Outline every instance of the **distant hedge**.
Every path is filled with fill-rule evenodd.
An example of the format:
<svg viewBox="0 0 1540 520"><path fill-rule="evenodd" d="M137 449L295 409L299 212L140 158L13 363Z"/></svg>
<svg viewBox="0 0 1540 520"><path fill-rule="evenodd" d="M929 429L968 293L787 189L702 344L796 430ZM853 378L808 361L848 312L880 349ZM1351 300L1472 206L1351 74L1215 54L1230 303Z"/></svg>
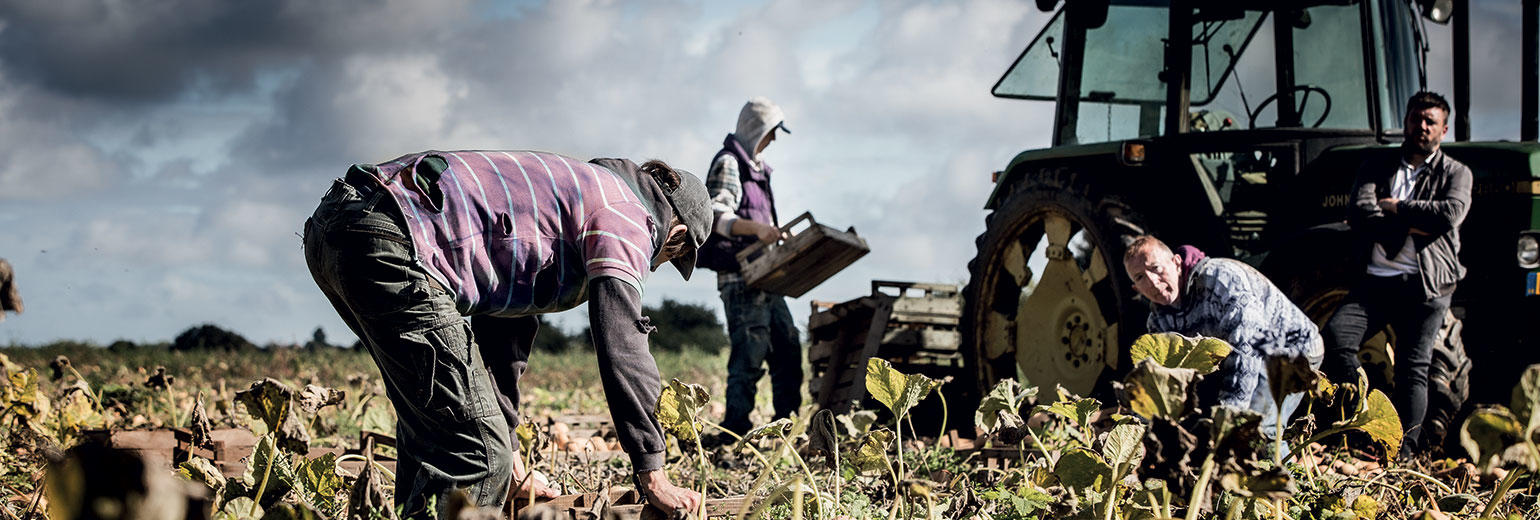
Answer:
<svg viewBox="0 0 1540 520"><path fill-rule="evenodd" d="M257 347L241 335L211 324L202 324L188 329L177 336L171 344L170 349L176 351L211 350L220 350L232 352L252 350Z"/></svg>

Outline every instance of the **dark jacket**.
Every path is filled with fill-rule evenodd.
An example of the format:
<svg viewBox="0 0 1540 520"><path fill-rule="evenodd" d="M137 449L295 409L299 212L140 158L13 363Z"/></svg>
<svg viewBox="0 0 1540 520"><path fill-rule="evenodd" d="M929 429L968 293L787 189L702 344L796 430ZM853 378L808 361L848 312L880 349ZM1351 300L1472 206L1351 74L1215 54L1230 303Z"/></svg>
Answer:
<svg viewBox="0 0 1540 520"><path fill-rule="evenodd" d="M1410 234L1417 254L1417 261L1425 297L1429 299L1451 294L1466 272L1458 257L1460 248L1459 227L1468 213L1472 184L1472 174L1467 166L1440 151L1428 160L1427 168L1416 180L1411 198L1400 202L1395 214L1382 211L1376 201L1390 196L1392 178L1400 167L1401 154L1365 161L1358 172L1353 191L1354 199L1349 208L1349 222L1360 238L1358 251L1363 265L1367 265L1374 243L1383 246L1387 256L1394 256L1402 247L1411 228L1421 230L1428 235Z"/></svg>

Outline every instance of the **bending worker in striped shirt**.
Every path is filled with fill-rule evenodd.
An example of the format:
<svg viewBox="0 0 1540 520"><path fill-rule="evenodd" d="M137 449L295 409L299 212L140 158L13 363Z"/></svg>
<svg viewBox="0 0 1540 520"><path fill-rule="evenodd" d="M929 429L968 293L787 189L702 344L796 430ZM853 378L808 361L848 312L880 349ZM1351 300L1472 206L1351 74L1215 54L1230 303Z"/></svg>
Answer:
<svg viewBox="0 0 1540 520"><path fill-rule="evenodd" d="M641 314L640 294L647 274L670 260L687 280L713 220L705 188L698 177L655 160L639 166L625 159L597 159L587 162L542 152L465 151L416 153L377 165L356 165L334 183L305 227L304 249L314 279L377 362L398 417L397 501L412 516L425 514L429 498L464 487L479 506L501 508L513 483L525 481L519 492L551 497L556 491L529 478L513 448L512 427L518 423L519 383L538 327L536 315L569 309L587 301L605 392L619 437L648 500L665 512L694 509L702 496L671 484L662 468L666 444L654 410L662 384L648 345L649 320Z"/></svg>

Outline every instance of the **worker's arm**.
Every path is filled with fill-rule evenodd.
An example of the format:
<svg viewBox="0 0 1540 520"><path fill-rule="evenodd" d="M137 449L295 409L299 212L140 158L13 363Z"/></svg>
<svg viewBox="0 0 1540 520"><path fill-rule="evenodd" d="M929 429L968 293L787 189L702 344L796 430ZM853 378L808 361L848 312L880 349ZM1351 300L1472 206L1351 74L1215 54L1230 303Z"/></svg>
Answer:
<svg viewBox="0 0 1540 520"><path fill-rule="evenodd" d="M662 429L655 416L657 402L661 388L661 381L654 359L649 350L647 333L650 329L641 315L640 294L634 286L612 276L601 276L590 281L589 311L592 339L596 348L603 386L620 442L631 458L634 470L639 473L659 469L663 465L665 446Z"/></svg>
<svg viewBox="0 0 1540 520"><path fill-rule="evenodd" d="M602 382L620 442L630 457L638 481L650 502L666 513L697 508L702 498L699 494L673 485L662 470L665 447L662 428L656 417L656 406L661 390L661 382L655 361L649 351L647 335L651 328L641 313L640 294L636 287L615 277L602 275L589 282L590 329L597 352Z"/></svg>
<svg viewBox="0 0 1540 520"><path fill-rule="evenodd" d="M1438 235L1453 229L1462 223L1469 210L1472 186L1472 174L1467 167L1451 163L1451 168L1448 173L1451 177L1446 189L1429 200L1401 200L1396 205L1396 213L1411 227L1429 234Z"/></svg>

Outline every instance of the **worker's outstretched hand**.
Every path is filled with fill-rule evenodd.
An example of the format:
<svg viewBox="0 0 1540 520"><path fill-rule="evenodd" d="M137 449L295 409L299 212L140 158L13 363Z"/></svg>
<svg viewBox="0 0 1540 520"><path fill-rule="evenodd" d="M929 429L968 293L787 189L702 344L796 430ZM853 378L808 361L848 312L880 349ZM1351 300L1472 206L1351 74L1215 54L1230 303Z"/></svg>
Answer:
<svg viewBox="0 0 1540 520"><path fill-rule="evenodd" d="M519 485L513 492L512 497L519 498L527 498L531 496L532 489L534 499L550 499L558 497L561 494L555 489L538 479L534 478L525 478L521 475L516 475L513 480L514 484Z"/></svg>
<svg viewBox="0 0 1540 520"><path fill-rule="evenodd" d="M677 517L676 512L687 512L695 511L701 503L703 497L695 491L679 487L672 484L663 470L655 470L649 472L638 474L638 481L649 502L671 518Z"/></svg>

